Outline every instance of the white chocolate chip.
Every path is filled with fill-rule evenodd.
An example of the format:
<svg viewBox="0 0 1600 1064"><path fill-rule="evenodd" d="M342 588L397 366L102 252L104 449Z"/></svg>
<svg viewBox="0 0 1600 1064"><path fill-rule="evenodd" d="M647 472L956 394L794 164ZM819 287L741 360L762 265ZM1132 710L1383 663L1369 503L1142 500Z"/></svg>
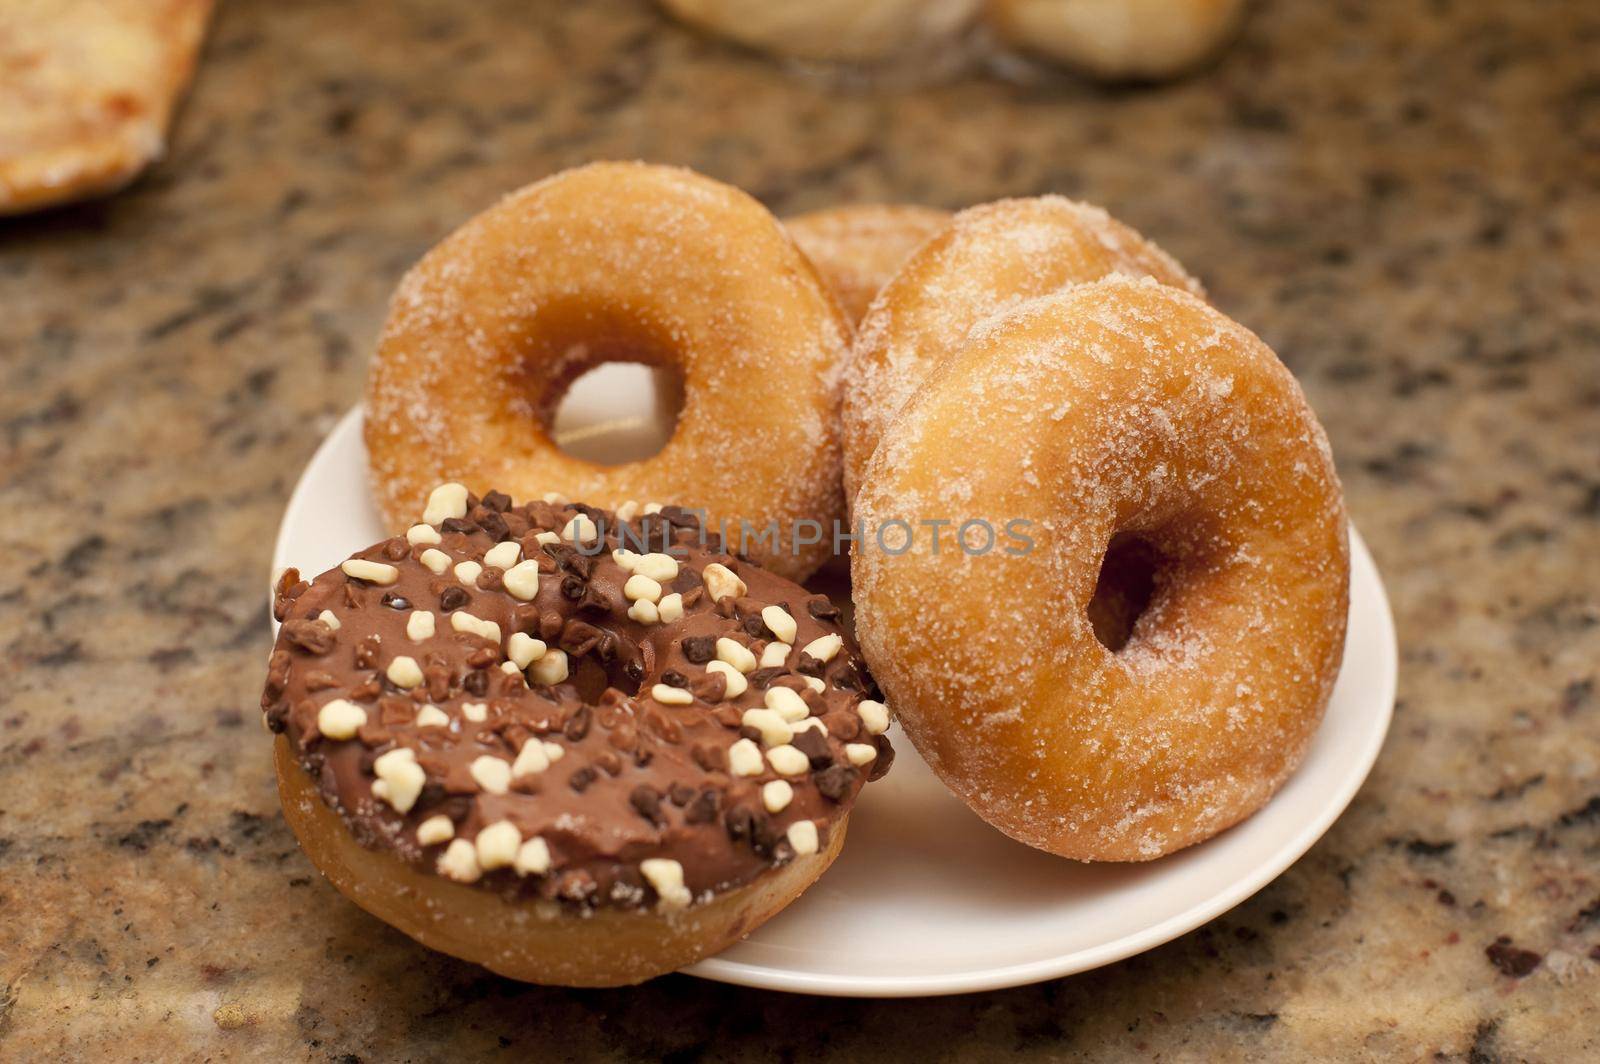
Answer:
<svg viewBox="0 0 1600 1064"><path fill-rule="evenodd" d="M767 759L774 771L786 776L804 774L810 767L809 757L792 745L778 745L767 750Z"/></svg>
<svg viewBox="0 0 1600 1064"><path fill-rule="evenodd" d="M767 783L762 787L762 795L763 805L769 813L775 814L780 812L789 805L793 797L793 787L785 780L775 780Z"/></svg>
<svg viewBox="0 0 1600 1064"><path fill-rule="evenodd" d="M511 569L521 559L521 549L519 543L513 540L509 540L497 544L486 552L483 560L485 565L505 570Z"/></svg>
<svg viewBox="0 0 1600 1064"><path fill-rule="evenodd" d="M646 502L642 508L642 513L647 514L653 514L661 512L663 508L663 504L656 502Z"/></svg>
<svg viewBox="0 0 1600 1064"><path fill-rule="evenodd" d="M463 718L469 722L480 723L487 719L487 704L479 702L465 702L461 707Z"/></svg>
<svg viewBox="0 0 1600 1064"><path fill-rule="evenodd" d="M434 845L450 840L454 835L454 826L449 817L443 814L438 814L424 820L417 828L416 835L418 843L423 846Z"/></svg>
<svg viewBox="0 0 1600 1064"><path fill-rule="evenodd" d="M824 681L817 677L808 675L801 677L810 689L818 693L823 693L826 688Z"/></svg>
<svg viewBox="0 0 1600 1064"><path fill-rule="evenodd" d="M467 500L468 492L465 486L453 482L439 485L430 493L423 517L423 523L434 526L442 525L445 520L453 518L463 518L467 513Z"/></svg>
<svg viewBox="0 0 1600 1064"><path fill-rule="evenodd" d="M558 684L565 681L569 675L569 666L567 653L559 649L549 649L545 654L533 663L531 670L534 681L545 686Z"/></svg>
<svg viewBox="0 0 1600 1064"><path fill-rule="evenodd" d="M351 559L341 563L341 569L347 576L381 586L393 585L398 579L399 571L395 566L384 563L358 559Z"/></svg>
<svg viewBox="0 0 1600 1064"><path fill-rule="evenodd" d="M482 828L478 833L475 840L476 855L481 869L488 871L509 866L515 861L522 842L520 831L509 821L501 820Z"/></svg>
<svg viewBox="0 0 1600 1064"><path fill-rule="evenodd" d="M825 736L829 734L827 727L821 719L816 717L809 717L805 719L794 723L791 726L796 734L809 729L814 729L819 731Z"/></svg>
<svg viewBox="0 0 1600 1064"><path fill-rule="evenodd" d="M431 612L422 610L414 610L409 616L407 621L406 632L408 638L415 642L421 642L434 636L436 631L435 615Z"/></svg>
<svg viewBox="0 0 1600 1064"><path fill-rule="evenodd" d="M443 542L438 530L428 524L420 523L410 527L406 533L407 542L412 545L435 545Z"/></svg>
<svg viewBox="0 0 1600 1064"><path fill-rule="evenodd" d="M878 754L875 745L856 743L845 745L844 752L847 760L854 766L863 766L874 760Z"/></svg>
<svg viewBox="0 0 1600 1064"><path fill-rule="evenodd" d="M451 559L449 555L438 549L430 547L422 552L419 559L423 565L436 575L441 575L451 566Z"/></svg>
<svg viewBox="0 0 1600 1064"><path fill-rule="evenodd" d="M714 603L725 597L739 598L745 596L748 590L745 583L731 570L719 563L711 563L705 567L702 575L707 594Z"/></svg>
<svg viewBox="0 0 1600 1064"><path fill-rule="evenodd" d="M646 599L641 599L630 604L627 615L638 624L649 625L657 623L661 620L659 608L656 604Z"/></svg>
<svg viewBox="0 0 1600 1064"><path fill-rule="evenodd" d="M500 627L497 623L480 618L463 610L457 610L451 614L451 625L455 631L475 634L498 645L501 641Z"/></svg>
<svg viewBox="0 0 1600 1064"><path fill-rule="evenodd" d="M323 622L331 630L337 631L341 626L341 623L333 612L328 609L324 609L317 615L317 619Z"/></svg>
<svg viewBox="0 0 1600 1064"><path fill-rule="evenodd" d="M890 720L889 711L884 703L869 699L864 699L856 705L857 712L868 734L875 735L883 734L887 730Z"/></svg>
<svg viewBox="0 0 1600 1064"><path fill-rule="evenodd" d="M373 769L377 779L372 786L372 792L375 797L385 801L402 814L408 812L414 805L426 781L426 774L416 760L415 752L408 748L400 747L389 751L374 760Z"/></svg>
<svg viewBox="0 0 1600 1064"><path fill-rule="evenodd" d="M543 772L549 767L550 761L542 740L530 737L523 745L512 767L512 777L517 778Z"/></svg>
<svg viewBox="0 0 1600 1064"><path fill-rule="evenodd" d="M525 669L532 663L545 655L548 649L545 643L522 632L516 632L509 637L506 647L507 656L518 670Z"/></svg>
<svg viewBox="0 0 1600 1064"><path fill-rule="evenodd" d="M778 714L769 709L751 708L744 712L741 722L745 727L753 728L760 732L763 745L769 747L775 747L788 744L793 737L793 732L788 723Z"/></svg>
<svg viewBox="0 0 1600 1064"><path fill-rule="evenodd" d="M569 542L587 544L595 541L599 535L598 529L593 521L585 514L580 512L574 515L561 531L561 537Z"/></svg>
<svg viewBox="0 0 1600 1064"><path fill-rule="evenodd" d="M659 552L652 552L639 557L633 570L636 573L664 584L676 578L679 573L679 563L671 555Z"/></svg>
<svg viewBox="0 0 1600 1064"><path fill-rule="evenodd" d="M802 697L790 688L777 686L767 688L764 698L764 704L786 722L793 723L807 718L810 714L809 708Z"/></svg>
<svg viewBox="0 0 1600 1064"><path fill-rule="evenodd" d="M723 696L724 700L736 698L744 693L748 688L748 682L745 677L738 669L724 661L714 660L706 664L707 673L719 673L725 677L725 691Z"/></svg>
<svg viewBox="0 0 1600 1064"><path fill-rule="evenodd" d="M793 617L781 606L770 605L763 608L761 612L762 619L768 629L773 632L781 642L792 644L797 634L797 624Z"/></svg>
<svg viewBox="0 0 1600 1064"><path fill-rule="evenodd" d="M792 648L790 644L779 642L771 642L764 648L759 661L760 667L764 668L777 667L784 667Z"/></svg>
<svg viewBox="0 0 1600 1064"><path fill-rule="evenodd" d="M652 578L636 573L626 581L623 589L624 595L630 601L646 600L652 603L658 602L662 594L662 585Z"/></svg>
<svg viewBox="0 0 1600 1064"><path fill-rule="evenodd" d="M627 572L632 573L641 555L624 548L617 548L612 551L612 557L618 566Z"/></svg>
<svg viewBox="0 0 1600 1064"><path fill-rule="evenodd" d="M318 731L326 738L336 740L347 740L353 737L367 721L366 711L361 707L347 700L336 698L324 704L319 710L317 720Z"/></svg>
<svg viewBox="0 0 1600 1064"><path fill-rule="evenodd" d="M553 531L541 531L535 535L535 542L544 545L561 542L561 538L559 534Z"/></svg>
<svg viewBox="0 0 1600 1064"><path fill-rule="evenodd" d="M687 689L659 683L654 685L651 690L651 698L664 705L689 705L693 703L694 697Z"/></svg>
<svg viewBox="0 0 1600 1064"><path fill-rule="evenodd" d="M803 652L819 662L825 663L831 661L842 647L843 643L842 637L836 633L830 633L812 641L803 648Z"/></svg>
<svg viewBox="0 0 1600 1064"><path fill-rule="evenodd" d="M553 741L545 740L543 746L548 760L552 763L558 761L563 757L565 752L563 747Z"/></svg>
<svg viewBox="0 0 1600 1064"><path fill-rule="evenodd" d="M735 776L757 776L765 769L760 748L750 739L740 739L730 746L728 756L730 769Z"/></svg>
<svg viewBox="0 0 1600 1064"><path fill-rule="evenodd" d="M808 855L816 853L819 848L819 839L817 827L812 820L800 820L790 825L786 833L787 838L797 855Z"/></svg>
<svg viewBox="0 0 1600 1064"><path fill-rule="evenodd" d="M408 690L421 685L424 678L420 667L414 658L407 656L396 656L389 664L386 670L386 676L395 686Z"/></svg>
<svg viewBox="0 0 1600 1064"><path fill-rule="evenodd" d="M671 593L662 597L658 604L658 615L661 622L666 623L673 623L682 617L684 612L682 595L678 593Z"/></svg>
<svg viewBox="0 0 1600 1064"><path fill-rule="evenodd" d="M505 760L489 755L480 755L471 763L469 770L472 777L487 794L501 795L507 792L512 777L511 766Z"/></svg>
<svg viewBox="0 0 1600 1064"><path fill-rule="evenodd" d="M507 660L501 663L499 667L501 672L507 675L521 677L522 671L515 662Z"/></svg>
<svg viewBox="0 0 1600 1064"><path fill-rule="evenodd" d="M459 882L470 883L482 877L475 846L468 840L455 838L439 858L437 864L439 874Z"/></svg>
<svg viewBox="0 0 1600 1064"><path fill-rule="evenodd" d="M539 571L536 562L532 560L526 560L516 564L506 571L502 579L503 586L514 597L523 601L530 601L537 595L539 587Z"/></svg>
<svg viewBox="0 0 1600 1064"><path fill-rule="evenodd" d="M544 493L541 497L541 500L552 505L563 505L567 501L565 496L559 492L552 491Z"/></svg>
<svg viewBox="0 0 1600 1064"><path fill-rule="evenodd" d="M621 521L631 521L639 512L639 503L634 500L627 500L617 507L615 512L617 517Z"/></svg>
<svg viewBox="0 0 1600 1064"><path fill-rule="evenodd" d="M455 565L454 574L459 581L469 586L476 586L477 581L483 570L483 566L478 562L471 560L465 560Z"/></svg>
<svg viewBox="0 0 1600 1064"><path fill-rule="evenodd" d="M418 711L415 721L416 727L447 727L451 719L438 706L428 705Z"/></svg>
<svg viewBox="0 0 1600 1064"><path fill-rule="evenodd" d="M678 861L664 858L652 858L641 861L640 872L655 890L660 899L659 908L666 910L678 910L687 907L691 900L691 893L684 884L683 868Z"/></svg>
<svg viewBox="0 0 1600 1064"><path fill-rule="evenodd" d="M737 669L742 673L749 673L757 669L757 660L754 654L746 647L729 637L719 637L715 645L717 659L725 662Z"/></svg>
<svg viewBox="0 0 1600 1064"><path fill-rule="evenodd" d="M548 871L551 865L551 856L546 842L539 836L524 842L519 849L513 868L520 875L542 875Z"/></svg>

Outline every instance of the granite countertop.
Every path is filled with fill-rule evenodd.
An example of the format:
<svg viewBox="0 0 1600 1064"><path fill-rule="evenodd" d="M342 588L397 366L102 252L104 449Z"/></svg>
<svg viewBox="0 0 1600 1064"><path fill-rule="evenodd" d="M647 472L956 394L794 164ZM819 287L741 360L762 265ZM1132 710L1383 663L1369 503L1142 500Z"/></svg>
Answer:
<svg viewBox="0 0 1600 1064"><path fill-rule="evenodd" d="M680 30L643 3L234 3L224 4L168 159L122 196L0 226L0 1043L0 1057L33 1060L71 1050L134 1059L754 1058L871 1059L1330 1057L1575 1060L1600 1048L1600 245L1600 11L1590 0L1265 3L1221 65L1181 85L1112 93L1061 79L1020 86L977 74L914 92L833 86ZM1171 944L1089 975L996 993L912 1001L817 1000L669 977L630 991L571 991L521 986L419 948L344 901L316 876L280 817L257 705L269 635L262 595L274 531L296 475L334 419L356 399L387 296L403 269L446 231L509 188L590 158L635 156L686 164L746 187L780 213L877 198L949 205L1052 190L1100 202L1159 240L1206 280L1217 304L1261 333L1295 370L1328 427L1354 516L1385 573L1401 636L1400 700L1386 750L1350 810L1306 857L1248 903Z"/></svg>

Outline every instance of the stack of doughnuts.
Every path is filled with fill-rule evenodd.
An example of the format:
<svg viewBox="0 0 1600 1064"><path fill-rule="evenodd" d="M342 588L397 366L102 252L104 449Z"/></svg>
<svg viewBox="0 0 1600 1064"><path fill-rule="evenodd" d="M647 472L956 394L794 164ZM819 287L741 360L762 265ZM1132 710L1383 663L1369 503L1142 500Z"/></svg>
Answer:
<svg viewBox="0 0 1600 1064"><path fill-rule="evenodd" d="M505 198L439 244L402 280L371 367L365 428L373 491L393 534L310 581L289 570L273 589L279 632L263 696L286 817L315 864L352 900L425 944L523 980L616 986L677 969L740 939L799 895L837 857L861 786L889 769L891 716L947 785L996 828L1032 846L1079 860L1147 861L1209 837L1258 809L1296 768L1323 713L1342 654L1348 577L1345 513L1326 441L1293 379L1262 341L1218 312L1176 261L1101 210L1056 197L1010 200L959 211L865 205L777 220L744 193L687 171L640 164L598 164L557 175ZM682 377L683 409L663 451L610 467L566 454L550 434L553 407L576 376L605 361L638 361ZM838 604L797 584L848 542L857 645Z"/></svg>

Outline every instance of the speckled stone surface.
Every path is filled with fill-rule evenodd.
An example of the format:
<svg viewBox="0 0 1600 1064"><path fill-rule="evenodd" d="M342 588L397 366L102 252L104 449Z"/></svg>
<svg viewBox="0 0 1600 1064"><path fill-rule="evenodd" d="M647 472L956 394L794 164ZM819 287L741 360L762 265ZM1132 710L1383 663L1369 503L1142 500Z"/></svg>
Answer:
<svg viewBox="0 0 1600 1064"><path fill-rule="evenodd" d="M1171 88L1111 93L1060 80L1019 87L976 74L914 93L832 88L666 24L644 3L231 3L224 5L168 160L114 200L0 225L0 1058L41 1059L69 1050L128 1059L1067 1059L1263 1058L1573 1060L1600 1054L1600 137L1600 10L1590 0L1267 3L1217 68ZM1296 371L1329 429L1354 514L1386 574L1403 644L1400 701L1388 747L1351 809L1308 856L1247 904L1172 944L1096 973L1006 992L922 1001L839 1001L754 992L674 976L628 991L572 992L515 985L417 947L341 900L308 866L279 816L256 706L269 637L263 595L272 535L295 476L335 417L355 401L387 294L408 262L497 194L571 163L621 155L684 163L744 186L781 212L879 197L950 205L1053 190L1100 202L1156 238L1205 279L1218 304L1260 332Z"/></svg>

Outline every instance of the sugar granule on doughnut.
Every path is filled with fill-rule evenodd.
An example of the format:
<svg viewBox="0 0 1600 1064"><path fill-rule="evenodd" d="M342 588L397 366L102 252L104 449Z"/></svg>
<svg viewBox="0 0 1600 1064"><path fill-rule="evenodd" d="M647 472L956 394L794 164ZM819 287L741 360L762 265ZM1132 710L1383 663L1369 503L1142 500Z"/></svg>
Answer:
<svg viewBox="0 0 1600 1064"><path fill-rule="evenodd" d="M936 364L964 343L968 332L979 320L1067 285L1095 280L1114 273L1153 277L1203 296L1201 286L1170 256L1101 209L1054 195L1035 198L1004 200L970 208L955 215L950 225L918 248L879 293L863 320L847 363L841 408L845 451L844 482L847 500L853 498L868 459L889 421Z"/></svg>
<svg viewBox="0 0 1600 1064"><path fill-rule="evenodd" d="M939 209L914 205L858 204L818 210L785 219L784 225L814 265L852 324L860 321L875 295L900 267L911 252L950 222L950 213Z"/></svg>
<svg viewBox="0 0 1600 1064"><path fill-rule="evenodd" d="M593 986L633 983L689 964L743 937L801 893L837 856L858 790L889 766L888 715L832 603L729 553L687 511L671 506L624 521L608 511L577 504L513 504L503 493L475 496L453 483L432 493L425 522L363 551L307 584L291 569L278 583L274 614L282 622L263 695L285 815L314 864L353 902L431 947L526 981Z"/></svg>
<svg viewBox="0 0 1600 1064"><path fill-rule="evenodd" d="M751 555L781 575L803 579L828 555L831 543L794 545L789 531L806 519L827 528L839 512L838 374L851 330L808 261L774 217L745 193L686 170L641 164L602 163L564 172L514 193L472 219L428 253L401 281L369 373L365 434L375 495L392 530L419 511L432 485L455 480L481 492L495 485L522 499L554 492L613 508L655 497L707 512L713 520L782 530L785 542L750 542ZM572 381L598 363L640 362L683 375L683 403L671 436L659 454L618 465L603 465L566 454L550 437L554 409Z"/></svg>
<svg viewBox="0 0 1600 1064"><path fill-rule="evenodd" d="M968 344L937 369L890 427L868 468L856 507L869 530L900 518L915 530L907 549L897 555L868 543L852 555L857 629L863 652L909 737L943 780L989 822L1028 845L1082 860L1148 860L1207 838L1258 810L1299 765L1324 711L1341 661L1349 599L1346 514L1325 436L1291 375L1261 340L1188 293L1155 282L1117 278L1066 289L979 324ZM965 529L970 551L951 546L966 521L986 521L999 535L986 553L981 525ZM944 550L931 550L940 520L946 521ZM906 547L897 526L887 546Z"/></svg>

